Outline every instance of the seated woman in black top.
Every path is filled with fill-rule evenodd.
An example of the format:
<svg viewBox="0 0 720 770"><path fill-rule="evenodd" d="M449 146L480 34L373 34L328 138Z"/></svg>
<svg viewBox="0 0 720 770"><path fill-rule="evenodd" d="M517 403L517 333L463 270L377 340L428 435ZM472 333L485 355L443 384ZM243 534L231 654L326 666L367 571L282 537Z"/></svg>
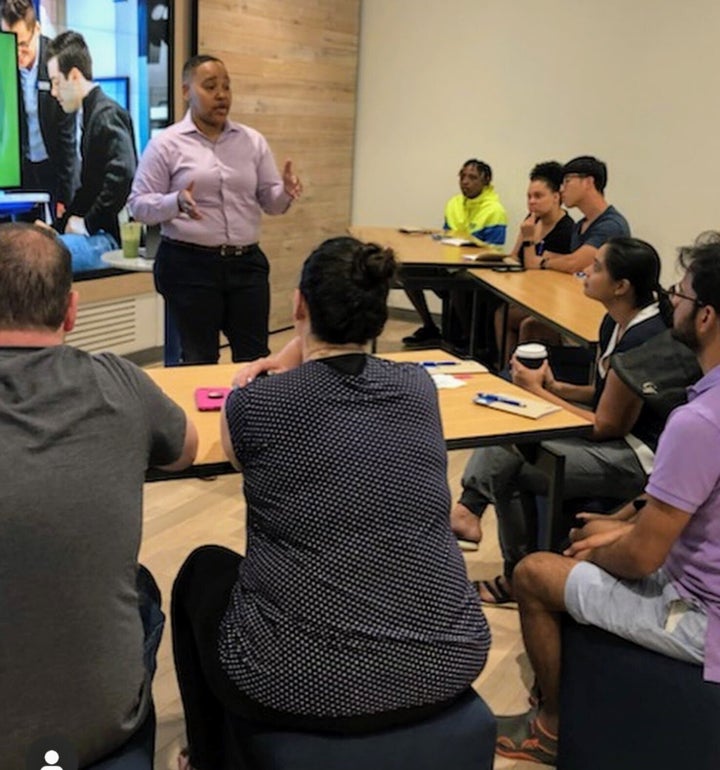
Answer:
<svg viewBox="0 0 720 770"><path fill-rule="evenodd" d="M248 365L239 371L222 420L223 445L230 459L244 472L248 540L245 557L215 546L201 549L188 557L174 588L173 625L177 672L185 710L191 765L199 770L224 766L223 721L231 726L238 717L279 727L353 733L415 721L445 708L463 694L484 667L490 642L489 630L447 520L450 507L446 460L435 386L421 366L388 362L365 354L365 343L380 334L387 317L386 299L396 264L392 252L345 237L326 241L306 259L293 305L297 337L281 353ZM283 372L270 377L257 377L261 372Z"/></svg>
<svg viewBox="0 0 720 770"><path fill-rule="evenodd" d="M555 160L537 164L530 172L530 181L527 192L528 214L522 223L511 255L517 257L522 264L527 254L541 256L545 250L561 254L569 253L574 222L561 205L560 189L563 179L563 166ZM539 340L555 343L559 342L559 335L538 321L517 305L510 304L508 311L505 345L505 350L511 353L520 341ZM502 350L503 320L504 307L495 311L495 333L498 352ZM504 367L506 361L500 361L500 368Z"/></svg>
<svg viewBox="0 0 720 770"><path fill-rule="evenodd" d="M585 294L601 302L609 310L600 326L596 378L594 385L579 386L556 380L547 362L538 370L528 369L512 358L512 380L529 391L593 421L593 430L589 439L563 439L545 442L546 446L565 456L564 499L610 495L629 500L641 492L651 469L658 436L656 421L644 405L642 398L625 385L610 368L610 355L635 348L671 325L672 308L659 287L660 259L652 245L633 238L613 238L598 250L593 266L585 280ZM488 503L494 502L504 560L504 575L481 583L481 598L488 603L508 601L511 595L511 576L516 563L535 547L536 533L534 522L527 521L517 493L547 494L548 481L544 474L516 454L501 447L476 449L464 472L462 497L452 510L452 526L458 537L478 542L481 536L480 517ZM577 404L587 404L591 412Z"/></svg>

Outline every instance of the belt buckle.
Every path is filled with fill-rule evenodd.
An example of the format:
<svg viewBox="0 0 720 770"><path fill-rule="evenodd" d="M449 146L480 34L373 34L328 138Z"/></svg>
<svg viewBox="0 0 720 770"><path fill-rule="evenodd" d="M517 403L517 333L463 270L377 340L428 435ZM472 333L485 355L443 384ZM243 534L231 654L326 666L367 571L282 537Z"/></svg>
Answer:
<svg viewBox="0 0 720 770"><path fill-rule="evenodd" d="M235 256L239 253L239 249L235 246L230 244L223 244L220 248L220 255L223 257L230 257Z"/></svg>

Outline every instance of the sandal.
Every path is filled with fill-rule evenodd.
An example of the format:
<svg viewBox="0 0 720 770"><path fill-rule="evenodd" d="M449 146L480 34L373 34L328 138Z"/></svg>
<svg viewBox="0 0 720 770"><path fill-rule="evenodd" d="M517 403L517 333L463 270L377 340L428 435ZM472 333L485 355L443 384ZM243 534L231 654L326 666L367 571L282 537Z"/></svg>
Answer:
<svg viewBox="0 0 720 770"><path fill-rule="evenodd" d="M493 598L492 601L481 599L482 603L488 605L497 605L516 604L516 601L508 591L503 582L505 580L503 576L497 576L492 581L488 580L479 581L475 584L479 593L482 586Z"/></svg>
<svg viewBox="0 0 720 770"><path fill-rule="evenodd" d="M530 713L507 717L497 716L498 732L495 751L498 755L508 758L553 766L557 765L558 737L550 733L540 722L538 717Z"/></svg>

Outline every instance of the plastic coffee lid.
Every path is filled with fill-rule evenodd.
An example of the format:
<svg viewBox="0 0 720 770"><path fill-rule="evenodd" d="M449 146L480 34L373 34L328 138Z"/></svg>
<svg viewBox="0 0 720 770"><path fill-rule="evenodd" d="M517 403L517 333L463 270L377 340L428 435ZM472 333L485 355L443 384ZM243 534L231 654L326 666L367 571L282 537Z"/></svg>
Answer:
<svg viewBox="0 0 720 770"><path fill-rule="evenodd" d="M527 359L542 359L547 358L548 354L546 346L540 343L525 343L518 346L515 351L515 356Z"/></svg>

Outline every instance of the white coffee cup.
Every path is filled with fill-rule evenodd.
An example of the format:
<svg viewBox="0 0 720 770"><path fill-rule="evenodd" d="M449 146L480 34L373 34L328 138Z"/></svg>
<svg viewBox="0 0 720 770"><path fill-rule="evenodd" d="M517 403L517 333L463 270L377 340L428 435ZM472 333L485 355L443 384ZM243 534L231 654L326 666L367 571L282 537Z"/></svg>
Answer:
<svg viewBox="0 0 720 770"><path fill-rule="evenodd" d="M540 343L523 343L516 348L515 352L515 356L521 364L528 368L535 369L540 368L548 356L548 352L546 346Z"/></svg>

